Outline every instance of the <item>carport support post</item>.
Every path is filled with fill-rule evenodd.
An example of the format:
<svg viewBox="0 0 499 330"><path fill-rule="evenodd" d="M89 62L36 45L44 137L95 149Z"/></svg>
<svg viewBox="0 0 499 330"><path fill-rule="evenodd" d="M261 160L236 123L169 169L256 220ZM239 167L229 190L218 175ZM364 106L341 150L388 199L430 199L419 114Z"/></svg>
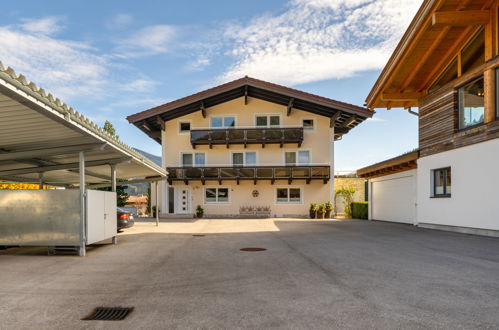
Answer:
<svg viewBox="0 0 499 330"><path fill-rule="evenodd" d="M156 181L155 184L155 196L156 214L156 226L159 226L159 207L158 186L158 181Z"/></svg>
<svg viewBox="0 0 499 330"><path fill-rule="evenodd" d="M116 194L116 165L114 164L109 166L111 167L111 184L112 192L115 192ZM112 244L117 244L117 237L115 234L112 239Z"/></svg>
<svg viewBox="0 0 499 330"><path fill-rule="evenodd" d="M39 190L43 190L43 172L40 172L39 175Z"/></svg>
<svg viewBox="0 0 499 330"><path fill-rule="evenodd" d="M84 152L80 151L79 154L79 177L80 183L79 181L80 197L80 208L81 206L80 215L80 244L78 252L79 256L86 256L86 216L85 193L85 161Z"/></svg>

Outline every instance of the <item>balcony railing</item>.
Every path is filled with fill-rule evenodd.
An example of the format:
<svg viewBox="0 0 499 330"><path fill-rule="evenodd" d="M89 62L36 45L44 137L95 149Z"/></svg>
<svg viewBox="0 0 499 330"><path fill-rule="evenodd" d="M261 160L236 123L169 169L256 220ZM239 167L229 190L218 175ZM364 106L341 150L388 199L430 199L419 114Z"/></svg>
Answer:
<svg viewBox="0 0 499 330"><path fill-rule="evenodd" d="M214 145L226 145L228 149L230 144L241 144L245 146L249 144L261 144L263 148L267 144L278 144L282 147L284 144L295 143L300 147L303 141L304 134L303 127L283 127L279 128L234 128L212 129L195 129L191 130L191 143L194 149L198 145L209 145L210 149Z"/></svg>
<svg viewBox="0 0 499 330"><path fill-rule="evenodd" d="M171 185L173 181L182 181L187 184L191 181L201 181L203 185L208 181L217 181L221 184L224 181L228 180L237 181L237 185L242 180L252 180L255 184L259 180L269 180L273 185L276 180L287 180L289 184L294 180L305 180L307 184L314 180L323 180L324 184L328 182L330 178L330 166L324 165L298 165L294 166L242 166L220 167L171 167L167 168L168 173L168 181Z"/></svg>

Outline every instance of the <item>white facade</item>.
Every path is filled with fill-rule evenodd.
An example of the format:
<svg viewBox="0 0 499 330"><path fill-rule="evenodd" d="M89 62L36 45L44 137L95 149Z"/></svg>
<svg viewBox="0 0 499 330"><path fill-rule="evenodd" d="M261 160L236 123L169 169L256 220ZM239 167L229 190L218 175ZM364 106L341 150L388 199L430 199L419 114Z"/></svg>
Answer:
<svg viewBox="0 0 499 330"><path fill-rule="evenodd" d="M484 142L421 158L418 161L417 177L418 191L418 222L422 227L426 224L473 228L491 230L499 230L499 177L497 173L499 166L499 138L490 141ZM444 167L451 167L452 190L450 198L431 198L431 174L433 169L438 169Z"/></svg>
<svg viewBox="0 0 499 330"><path fill-rule="evenodd" d="M411 170L375 178L369 180L369 220L379 220L415 224L416 222L416 170Z"/></svg>

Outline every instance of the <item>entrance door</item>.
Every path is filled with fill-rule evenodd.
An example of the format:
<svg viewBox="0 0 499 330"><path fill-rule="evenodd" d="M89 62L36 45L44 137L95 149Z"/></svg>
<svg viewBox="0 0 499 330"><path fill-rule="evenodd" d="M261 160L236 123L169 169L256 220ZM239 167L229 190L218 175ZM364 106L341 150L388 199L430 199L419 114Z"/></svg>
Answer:
<svg viewBox="0 0 499 330"><path fill-rule="evenodd" d="M177 214L188 214L192 213L191 208L191 192L190 187L176 187L175 192L176 197L176 201L175 210Z"/></svg>

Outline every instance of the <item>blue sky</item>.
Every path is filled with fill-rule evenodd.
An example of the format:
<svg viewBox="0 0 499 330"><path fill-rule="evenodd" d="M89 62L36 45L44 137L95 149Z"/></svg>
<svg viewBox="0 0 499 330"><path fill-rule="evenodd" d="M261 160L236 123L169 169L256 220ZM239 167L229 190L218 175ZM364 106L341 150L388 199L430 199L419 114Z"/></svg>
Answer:
<svg viewBox="0 0 499 330"><path fill-rule="evenodd" d="M160 155L160 146L125 120L126 116L245 75L285 85L361 106L383 66L419 7L421 0L344 0L166 1L153 0L131 1L94 1L45 1L23 0L3 3L0 30L0 60L101 125L107 118L115 126L121 139L127 144ZM373 120L368 120L353 130L336 144L336 169L351 170L394 156L417 147L417 118L400 109L385 110L379 109Z"/></svg>

